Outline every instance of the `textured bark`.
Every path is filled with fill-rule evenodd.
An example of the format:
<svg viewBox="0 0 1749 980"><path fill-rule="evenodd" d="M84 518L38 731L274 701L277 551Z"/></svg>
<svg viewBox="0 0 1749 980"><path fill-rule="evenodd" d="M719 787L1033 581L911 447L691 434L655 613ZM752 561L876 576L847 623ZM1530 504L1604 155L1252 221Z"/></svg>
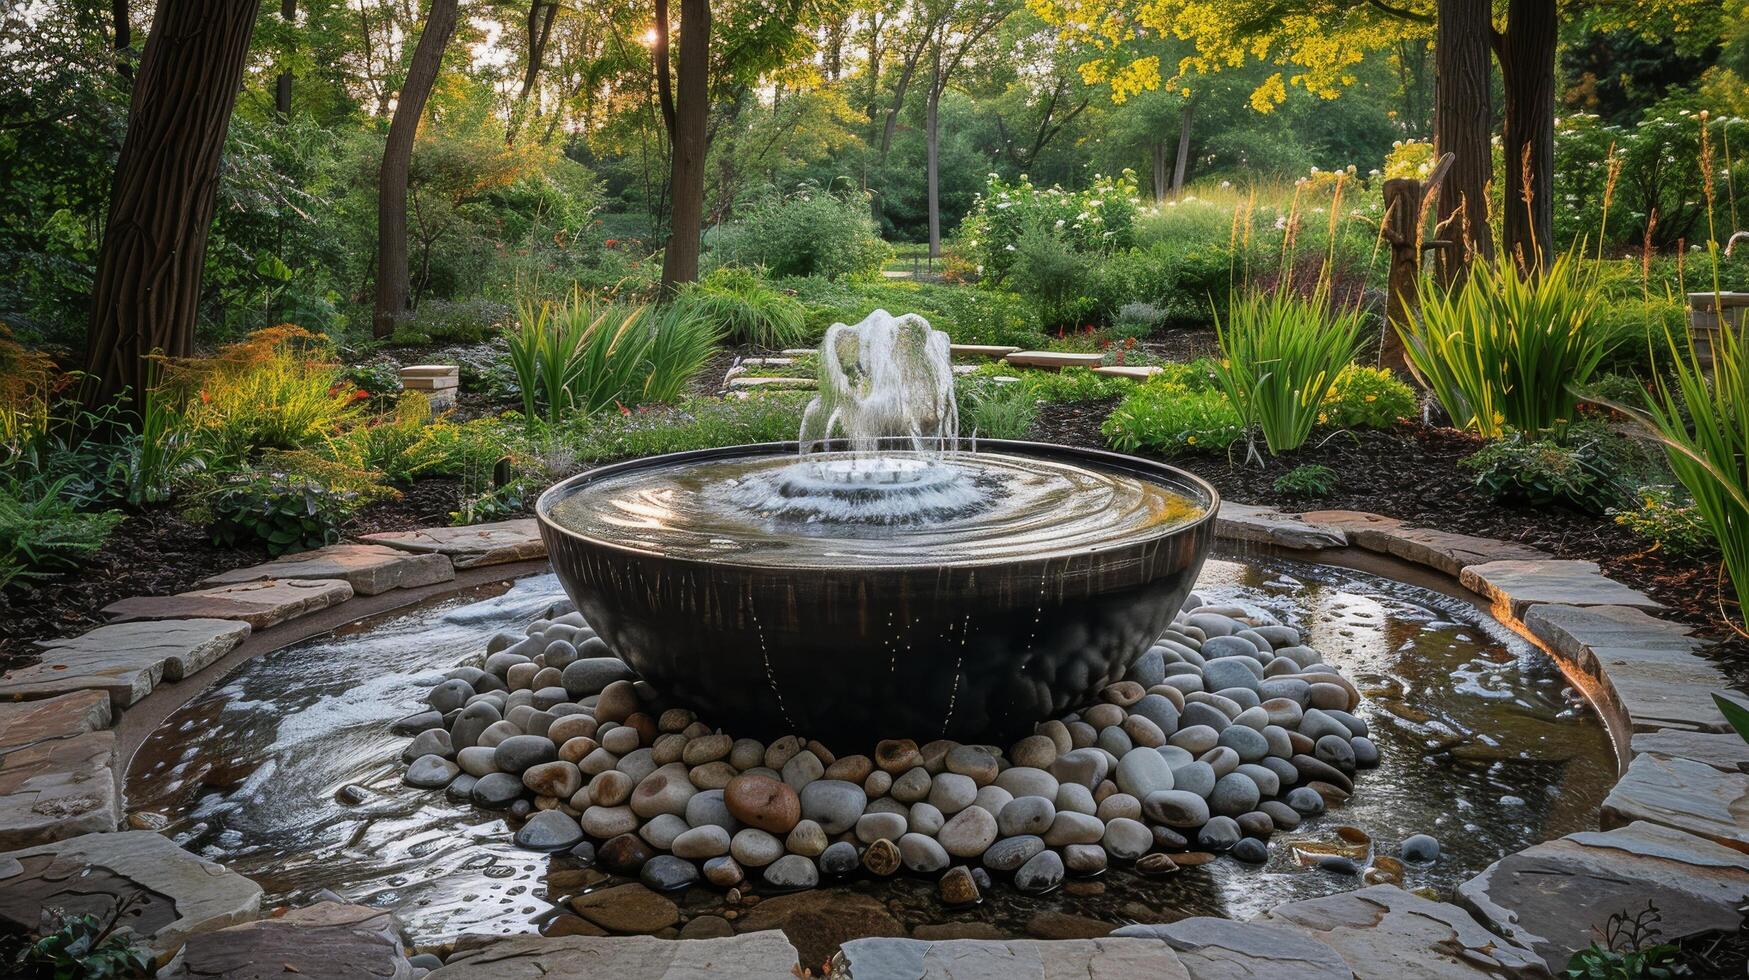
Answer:
<svg viewBox="0 0 1749 980"><path fill-rule="evenodd" d="M387 135L379 179L378 233L373 333L380 337L392 333L400 316L408 310L409 284L407 229L407 190L414 140L427 101L435 83L444 53L457 25L457 0L433 0L423 31L418 39Z"/></svg>
<svg viewBox="0 0 1749 980"><path fill-rule="evenodd" d="M926 171L929 254L932 258L940 256L941 235L939 183L939 106L943 85L941 51L940 44L935 44L933 50L931 82L926 103Z"/></svg>
<svg viewBox="0 0 1749 980"><path fill-rule="evenodd" d="M709 81L709 48L712 25L709 0L681 0L680 47L672 115L671 214L669 239L665 250L661 283L664 293L672 293L680 284L697 280L702 230L706 154L708 149ZM659 69L666 76L665 62Z"/></svg>
<svg viewBox="0 0 1749 980"><path fill-rule="evenodd" d="M214 208L219 158L240 85L259 0L184 0L157 6L132 93L128 130L117 164L116 178L95 276L92 317L88 325L85 400L92 407L108 404L129 388L137 394L145 389L151 374L148 354L187 356L192 350L205 250Z"/></svg>
<svg viewBox="0 0 1749 980"><path fill-rule="evenodd" d="M132 32L129 0L112 0L111 8L113 25L112 49L115 53L117 73L124 87L132 86L133 80L133 66L131 56Z"/></svg>
<svg viewBox="0 0 1749 980"><path fill-rule="evenodd" d="M1557 16L1553 0L1511 0L1506 31L1497 41L1505 101L1503 163L1506 171L1503 231L1507 253L1525 269L1537 269L1552 256L1552 176L1554 161L1555 54L1558 37Z"/></svg>
<svg viewBox="0 0 1749 980"><path fill-rule="evenodd" d="M1166 142L1162 139L1151 142L1151 163L1153 190L1156 203L1165 203L1169 192Z"/></svg>
<svg viewBox="0 0 1749 980"><path fill-rule="evenodd" d="M512 108L506 130L506 145L513 145L527 116L529 103L543 63L560 4L546 0L532 0L527 19L528 53L520 88Z"/></svg>
<svg viewBox="0 0 1749 980"><path fill-rule="evenodd" d="M276 79L275 94L275 109L278 117L282 122L290 119L292 105L293 75L289 68L280 72ZM296 12L296 0L281 0L280 13L282 20L289 23L295 20Z"/></svg>
<svg viewBox="0 0 1749 980"><path fill-rule="evenodd" d="M1408 325L1413 317L1422 246L1421 216L1425 189L1420 180L1413 178L1396 178L1385 181L1383 188L1385 223L1383 234L1391 249L1388 279L1386 324L1382 332L1379 366L1404 377L1411 375L1404 345L1397 328Z"/></svg>
<svg viewBox="0 0 1749 980"><path fill-rule="evenodd" d="M1438 189L1436 238L1453 244L1440 250L1438 268L1441 281L1449 286L1461 282L1473 257L1489 258L1494 248L1487 219L1487 188L1492 179L1491 24L1491 0L1438 0L1435 95L1435 154L1454 153L1454 162Z"/></svg>
<svg viewBox="0 0 1749 980"><path fill-rule="evenodd" d="M1181 112L1180 127L1176 151L1171 188L1171 197L1176 198L1181 192L1186 180L1192 130L1194 119L1196 99L1193 97L1185 102Z"/></svg>

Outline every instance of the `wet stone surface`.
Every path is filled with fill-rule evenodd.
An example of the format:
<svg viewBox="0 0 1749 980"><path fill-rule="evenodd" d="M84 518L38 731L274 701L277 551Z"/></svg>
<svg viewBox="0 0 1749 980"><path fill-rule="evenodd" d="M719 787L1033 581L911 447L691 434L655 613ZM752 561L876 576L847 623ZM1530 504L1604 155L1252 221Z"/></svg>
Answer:
<svg viewBox="0 0 1749 980"><path fill-rule="evenodd" d="M1199 589L1208 603L1287 624L1302 642L1273 649L1291 659L1318 651L1366 696L1355 706L1342 682L1318 680L1325 709L1300 706L1296 730L1314 709L1356 749L1371 748L1381 768L1353 774L1316 758L1310 748L1249 762L1250 741L1146 726L1138 693L1168 679L1166 663L1141 664L1136 686L1110 690L1106 704L1084 710L1094 760L1072 766L1034 742L1044 769L1011 768L985 786L981 760L926 744L841 758L818 746L818 773L796 761L814 751L798 739L751 747L728 740L728 754L690 767L745 765L792 789L826 776L888 795L863 809L893 810L940 842L948 823L971 807L1000 807L1013 789L1049 795L1051 813L1031 816L1068 873L1040 878L1045 894L1020 894L1009 871L987 872L977 905L944 905L935 878L902 866L936 867L929 847L898 847L891 877L876 877L855 855L893 830L880 819L844 829L849 864L816 852L821 888L787 897L765 879L778 854L838 841L841 834L772 833L773 851L729 807L731 857L705 858L722 844L699 835L687 842L708 880L664 895L637 883L637 866L719 811L687 777L663 792L604 794L602 820L624 811L625 840L596 841L601 864L518 849L511 840L523 818L403 784L408 735L389 732L392 722L418 712L455 666L510 652L559 595L551 577L525 579L499 599L454 601L258 659L167 721L136 758L128 796L137 807L167 814L175 840L262 881L272 901L307 899L321 888L397 911L415 942L470 932L682 930L779 928L810 957L858 935L1029 936L1050 928L1044 911L1111 926L1207 914L1244 918L1284 902L1349 890L1374 880L1445 891L1506 853L1550 836L1589 828L1614 760L1602 730L1541 655L1458 601L1355 573L1275 560L1210 561ZM567 665L555 685L500 659L534 694L471 732L488 757L523 724L566 734L556 755L588 772L630 768L639 778L686 762L670 755L699 740L694 759L718 754L702 724L644 708ZM1140 867L1109 856L1142 846L1122 821L1152 822L1098 749L1127 753L1165 736L1159 753L1181 769L1200 755L1218 775L1295 782L1317 805L1264 804L1275 832L1260 866L1194 850L1197 826L1152 828L1154 853ZM630 884L664 904L648 923L609 929L580 916L576 899ZM596 696L596 714L649 731L636 750L588 761L616 730L586 717L541 715ZM1435 863L1398 863L1398 842L1420 831L1437 836L1443 851ZM966 817L948 838L968 853L1001 828ZM567 640L583 661L600 654L581 629ZM1250 707L1203 702L1233 726ZM1258 688L1294 691L1283 663ZM777 870L783 888L806 882L797 866ZM738 803L787 809L782 792ZM1040 734L1081 745L1067 726L1045 726ZM1161 777L1132 764L1131 790ZM589 800L525 799L546 810ZM481 754L455 743L462 770ZM896 798L912 770L911 800ZM493 687L477 669L469 686ZM1260 831L1249 810L1239 827Z"/></svg>

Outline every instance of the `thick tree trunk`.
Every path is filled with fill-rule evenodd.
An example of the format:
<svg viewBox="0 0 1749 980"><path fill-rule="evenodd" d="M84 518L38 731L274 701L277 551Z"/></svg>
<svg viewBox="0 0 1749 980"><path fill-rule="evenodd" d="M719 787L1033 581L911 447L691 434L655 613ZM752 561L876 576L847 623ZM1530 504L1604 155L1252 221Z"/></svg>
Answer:
<svg viewBox="0 0 1749 980"><path fill-rule="evenodd" d="M1498 45L1505 103L1503 164L1506 171L1503 229L1507 254L1524 269L1537 270L1552 257L1552 176L1554 161L1555 58L1558 30L1555 6L1550 0L1510 0L1507 28Z"/></svg>
<svg viewBox="0 0 1749 980"><path fill-rule="evenodd" d="M373 333L380 338L393 332L397 320L408 310L409 284L407 232L407 195L410 166L417 129L438 74L444 53L457 25L457 0L433 0L425 25L417 44L391 120L379 175L379 197L375 303Z"/></svg>
<svg viewBox="0 0 1749 980"><path fill-rule="evenodd" d="M670 233L664 255L661 285L664 292L670 294L681 284L697 280L701 247L706 156L708 149L709 80L709 49L712 26L709 0L681 0L680 49L672 117L671 210ZM659 68L666 75L666 63Z"/></svg>
<svg viewBox="0 0 1749 980"><path fill-rule="evenodd" d="M85 400L91 408L109 404L129 388L137 395L146 389L151 373L148 354L187 356L192 350L205 250L214 208L219 158L239 90L259 0L184 0L158 4L133 89L127 134L118 160L116 178L95 275L92 317L88 325Z"/></svg>
<svg viewBox="0 0 1749 980"><path fill-rule="evenodd" d="M1189 154L1196 101L1194 97L1185 102L1181 112L1180 129L1177 145L1170 193L1174 199L1181 193L1186 180Z"/></svg>
<svg viewBox="0 0 1749 980"><path fill-rule="evenodd" d="M940 256L941 234L939 180L939 106L943 80L941 76L941 49L937 44L934 49L932 77L926 105L926 169L929 255L933 258Z"/></svg>
<svg viewBox="0 0 1749 980"><path fill-rule="evenodd" d="M275 96L275 106L276 114L281 121L288 121L291 114L292 103L293 73L288 68L281 71L276 79ZM289 24L295 20L296 12L296 0L281 0L280 13L282 20Z"/></svg>
<svg viewBox="0 0 1749 980"><path fill-rule="evenodd" d="M1491 20L1491 0L1437 0L1435 104L1435 154L1454 153L1454 163L1438 189L1438 239L1452 243L1439 251L1438 276L1448 287L1461 282L1472 258L1491 258L1493 247L1488 218L1487 188L1492 179Z"/></svg>

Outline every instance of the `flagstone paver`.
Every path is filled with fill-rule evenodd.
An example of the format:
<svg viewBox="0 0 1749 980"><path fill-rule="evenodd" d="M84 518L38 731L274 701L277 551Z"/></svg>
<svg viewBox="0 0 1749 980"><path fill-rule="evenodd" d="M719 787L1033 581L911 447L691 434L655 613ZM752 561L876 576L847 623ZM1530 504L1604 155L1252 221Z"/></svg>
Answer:
<svg viewBox="0 0 1749 980"><path fill-rule="evenodd" d="M45 643L38 663L13 670L0 677L0 699L36 700L81 690L102 690L109 694L114 709L123 709L146 695L161 680L177 680L192 675L225 655L250 634L252 628L245 622L206 618L109 624L75 637Z"/></svg>
<svg viewBox="0 0 1749 980"><path fill-rule="evenodd" d="M224 572L204 580L206 586L230 585L266 579L338 579L346 581L358 595L375 595L396 588L411 588L448 581L454 578L454 567L447 557L439 554L415 554L380 545L368 544L339 544L287 556L256 566Z"/></svg>
<svg viewBox="0 0 1749 980"><path fill-rule="evenodd" d="M167 975L168 980L267 980L294 976L303 980L412 980L415 972L403 950L401 929L393 914L387 910L330 901L291 911L279 917L259 920L189 937L176 970Z"/></svg>
<svg viewBox="0 0 1749 980"><path fill-rule="evenodd" d="M0 751L49 739L68 738L109 728L112 717L111 701L102 691L86 690L41 700L13 703L0 703Z"/></svg>
<svg viewBox="0 0 1749 980"><path fill-rule="evenodd" d="M1363 512L1333 510L1308 512L1299 516L1309 523L1340 529L1345 532L1349 544L1432 568L1455 577L1466 566L1500 560L1542 560L1551 556L1531 546L1427 528L1408 527L1400 520Z"/></svg>
<svg viewBox="0 0 1749 980"><path fill-rule="evenodd" d="M1683 758L1703 763L1724 771L1749 773L1749 744L1734 732L1720 734L1669 729L1632 735L1630 750L1632 755L1646 754L1668 758Z"/></svg>
<svg viewBox="0 0 1749 980"><path fill-rule="evenodd" d="M1643 755L1636 757L1602 803L1600 821L1604 827L1621 827L1633 821L1646 821L1701 837L1740 851L1749 852L1749 775L1723 771L1697 761Z"/></svg>
<svg viewBox="0 0 1749 980"><path fill-rule="evenodd" d="M462 569L546 557L547 551L536 520L531 518L460 527L430 528L401 532L385 532L362 535L361 540L410 552L443 554L449 557L457 569Z"/></svg>
<svg viewBox="0 0 1749 980"><path fill-rule="evenodd" d="M134 596L112 603L103 609L103 614L112 621L158 620L208 618L241 620L257 631L347 601L355 595L350 583L336 579L263 579L249 582L200 589L169 596Z"/></svg>
<svg viewBox="0 0 1749 980"><path fill-rule="evenodd" d="M600 937L522 935L498 939L452 954L443 967L427 975L429 980L598 980L603 977L630 980L682 980L774 978L778 980L795 976L796 952L780 931L762 931L721 938L679 941L646 936Z"/></svg>
<svg viewBox="0 0 1749 980"><path fill-rule="evenodd" d="M1216 518L1217 536L1225 539L1254 542L1292 549L1313 550L1346 546L1347 539L1343 531L1335 527L1309 523L1298 515L1283 513L1271 508L1222 501Z"/></svg>
<svg viewBox="0 0 1749 980"><path fill-rule="evenodd" d="M1637 647L1643 649L1673 649L1689 651L1698 649L1703 645L1690 636L1692 628L1684 624L1663 620L1640 609L1627 606L1603 605L1579 606L1547 603L1533 606L1521 617L1525 627L1539 640L1556 653L1578 663L1588 671L1596 672L1587 662L1589 647Z"/></svg>
<svg viewBox="0 0 1749 980"><path fill-rule="evenodd" d="M1663 608L1662 604L1629 587L1604 576L1595 562L1576 560L1540 559L1508 559L1467 566L1460 570L1460 581L1466 587L1490 599L1498 606L1508 608L1513 616L1521 618L1532 605L1543 603L1589 606L1616 605L1648 609Z"/></svg>
<svg viewBox="0 0 1749 980"><path fill-rule="evenodd" d="M1531 950L1482 928L1463 908L1430 900L1390 885L1377 885L1354 891L1280 905L1250 920L1254 923L1297 930L1338 952L1359 980L1398 980L1410 976L1432 980L1483 980L1490 977L1529 980L1548 977L1542 958Z"/></svg>
<svg viewBox="0 0 1749 980"><path fill-rule="evenodd" d="M1111 936L1161 940L1173 949L1194 980L1255 980L1259 978L1292 977L1296 980L1353 980L1353 973L1339 953L1299 930L1211 917L1193 917L1170 923L1125 926L1113 932Z"/></svg>
<svg viewBox="0 0 1749 980"><path fill-rule="evenodd" d="M1460 887L1455 900L1472 910L1486 926L1535 950L1555 973L1562 971L1573 953L1588 946L1613 913L1639 913L1650 900L1661 914L1664 942L1719 929L1734 930L1742 919L1736 908L1749 896L1749 856L1675 829L1636 821L1614 831L1577 833L1506 856Z"/></svg>
<svg viewBox="0 0 1749 980"><path fill-rule="evenodd" d="M115 770L115 735L107 730L64 737L49 737L24 745L0 748L0 849L16 849L85 834L115 830L120 818Z"/></svg>
<svg viewBox="0 0 1749 980"><path fill-rule="evenodd" d="M1170 946L1152 939L1109 938L1054 940L953 940L935 941L901 938L866 938L845 943L830 976L861 980L1021 980L1025 978L1078 978L1082 980L1190 980L1191 976Z"/></svg>

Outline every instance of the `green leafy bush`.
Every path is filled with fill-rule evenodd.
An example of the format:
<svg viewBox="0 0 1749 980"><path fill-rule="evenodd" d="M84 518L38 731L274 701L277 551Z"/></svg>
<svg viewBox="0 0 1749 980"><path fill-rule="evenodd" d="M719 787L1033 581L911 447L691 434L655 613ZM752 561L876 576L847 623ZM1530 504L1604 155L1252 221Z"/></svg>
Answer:
<svg viewBox="0 0 1749 980"><path fill-rule="evenodd" d="M1600 934L1600 940L1573 954L1562 977L1572 980L1668 980L1689 974L1680 962L1680 952L1677 945L1659 942L1661 915L1649 901L1646 908L1633 915L1625 911L1611 914Z"/></svg>
<svg viewBox="0 0 1749 980"><path fill-rule="evenodd" d="M1037 404L1024 385L1011 383L990 386L972 394L967 405L962 409L961 430L963 434L994 439L1021 439L1025 437L1037 415Z"/></svg>
<svg viewBox="0 0 1749 980"><path fill-rule="evenodd" d="M875 282L863 283L833 282L817 278L784 279L777 285L792 292L810 311L809 336L820 336L833 322L857 323L878 308L894 314L916 313L928 320L933 328L948 333L954 343L1008 345L1031 349L1044 347L1048 342L1030 305L1020 296L1003 290L910 282Z"/></svg>
<svg viewBox="0 0 1749 980"><path fill-rule="evenodd" d="M1687 305L1670 299L1630 297L1601 303L1595 311L1596 327L1603 335L1616 338L1618 342L1599 365L1601 369L1650 375L1665 349L1665 336L1682 336L1688 329Z"/></svg>
<svg viewBox="0 0 1749 980"><path fill-rule="evenodd" d="M554 421L573 412L589 415L617 406L622 408L675 398L689 379L705 366L718 339L718 327L681 303L659 310L596 304L575 290L564 303L524 304L517 326L507 333L509 360L517 376L526 416Z"/></svg>
<svg viewBox="0 0 1749 980"><path fill-rule="evenodd" d="M813 339L809 326L807 310L794 298L772 287L755 272L737 267L725 266L713 271L700 282L687 287L677 301L696 316L717 325L727 341L772 350L778 350L800 346Z"/></svg>
<svg viewBox="0 0 1749 980"><path fill-rule="evenodd" d="M1617 506L1633 506L1634 488L1667 479L1655 456L1655 451L1638 441L1616 433L1603 424L1589 421L1572 425L1557 438L1515 432L1488 444L1458 465L1476 474L1477 485L1498 500L1536 505L1561 504L1587 513L1602 514Z"/></svg>
<svg viewBox="0 0 1749 980"><path fill-rule="evenodd" d="M1327 391L1359 351L1365 315L1357 308L1337 309L1328 290L1322 283L1308 299L1285 290L1233 297L1224 322L1217 322L1217 335L1224 358L1216 367L1216 380L1246 428L1259 427L1272 455L1303 446L1319 416Z"/></svg>
<svg viewBox="0 0 1749 980"><path fill-rule="evenodd" d="M1508 261L1499 267L1476 262L1466 287L1450 292L1425 279L1419 287L1419 312L1408 325L1398 324L1413 370L1438 399L1456 425L1496 438L1509 428L1527 432L1544 432L1574 418L1575 388L1582 388L1617 343L1609 325L1596 315L1602 300L1594 269L1574 251L1558 256L1540 275L1528 275Z"/></svg>
<svg viewBox="0 0 1749 980"><path fill-rule="evenodd" d="M1414 390L1388 370L1351 364L1339 373L1326 394L1319 423L1337 429L1355 429L1360 428L1389 429L1401 419L1415 417L1419 400Z"/></svg>
<svg viewBox="0 0 1749 980"><path fill-rule="evenodd" d="M124 917L145 901L144 896L137 892L118 902L107 919L91 914L72 915L60 909L43 909L38 938L21 940L18 949L0 954L0 965L15 970L5 975L26 980L125 980L148 977L151 964L149 953L131 932L117 930Z"/></svg>
<svg viewBox="0 0 1749 980"><path fill-rule="evenodd" d="M1649 485L1638 490L1638 506L1625 506L1609 511L1617 523L1652 541L1667 552L1682 555L1712 552L1714 543L1710 529L1692 500L1679 499L1671 487Z"/></svg>
<svg viewBox="0 0 1749 980"><path fill-rule="evenodd" d="M80 512L65 497L66 477L35 493L21 492L21 488L0 486L0 590L19 582L38 581L74 569L98 551L124 516L118 512Z"/></svg>
<svg viewBox="0 0 1749 980"><path fill-rule="evenodd" d="M1024 177L1011 183L992 173L986 192L962 222L960 235L967 253L976 258L979 274L996 283L1005 280L1017 261L1022 238L1038 229L1059 235L1065 249L1080 254L1102 254L1129 248L1133 243L1133 225L1139 205L1134 174L1127 171L1116 179L1096 176L1090 189L1068 192L1057 186L1040 190Z"/></svg>
<svg viewBox="0 0 1749 980"><path fill-rule="evenodd" d="M220 348L214 356L183 360L170 364L164 383L166 396L178 400L186 424L216 461L246 460L262 450L292 450L307 447L332 437L361 416L365 395L346 382L327 339L288 324L256 331L242 341Z"/></svg>
<svg viewBox="0 0 1749 980"><path fill-rule="evenodd" d="M1244 435L1245 428L1228 398L1219 391L1193 389L1156 378L1138 386L1110 414L1102 425L1102 433L1113 448L1125 452L1147 449L1159 452L1171 452L1187 449L1222 449L1230 446Z"/></svg>
<svg viewBox="0 0 1749 980"><path fill-rule="evenodd" d="M1297 496L1319 498L1329 496L1335 489L1337 482L1337 473L1328 466L1320 464L1302 464L1283 474L1272 483L1273 489L1278 492Z"/></svg>
<svg viewBox="0 0 1749 980"><path fill-rule="evenodd" d="M392 413L354 427L343 439L332 442L330 455L336 460L378 474L388 483L405 484L417 477L429 473L452 471L456 458L454 441L446 437L449 424L433 418L428 398L419 391L404 393Z"/></svg>
<svg viewBox="0 0 1749 980"><path fill-rule="evenodd" d="M189 516L208 521L214 542L231 548L262 544L271 556L310 549L338 542L341 528L365 505L393 494L373 474L299 452L273 453L259 463L217 478L212 486L201 493Z"/></svg>
<svg viewBox="0 0 1749 980"><path fill-rule="evenodd" d="M483 298L462 300L426 299L414 310L398 317L388 343L398 345L455 344L480 343L500 331L514 319L515 311L505 303Z"/></svg>
<svg viewBox="0 0 1749 980"><path fill-rule="evenodd" d="M1006 285L1032 302L1041 324L1047 328L1079 325L1090 310L1090 305L1082 295L1082 287L1095 261L1092 255L1078 251L1063 232L1040 224L1023 229L1017 240L1006 278Z"/></svg>
<svg viewBox="0 0 1749 980"><path fill-rule="evenodd" d="M764 392L733 400L702 397L625 413L610 413L589 419L579 418L551 430L547 452L558 451L565 457L558 465L549 464L549 470L560 472L583 465L687 450L741 444L795 440L799 434L802 412L811 396L804 392Z"/></svg>
<svg viewBox="0 0 1749 980"><path fill-rule="evenodd" d="M1168 318L1168 311L1163 307L1147 301L1131 301L1121 305L1109 325L1111 332L1120 338L1145 338L1164 326Z"/></svg>
<svg viewBox="0 0 1749 980"><path fill-rule="evenodd" d="M735 218L707 233L707 260L714 265L735 265L766 268L773 276L816 276L828 279L876 277L891 251L878 235L867 194L851 192L835 193L807 185L790 195L770 195L736 211Z"/></svg>

